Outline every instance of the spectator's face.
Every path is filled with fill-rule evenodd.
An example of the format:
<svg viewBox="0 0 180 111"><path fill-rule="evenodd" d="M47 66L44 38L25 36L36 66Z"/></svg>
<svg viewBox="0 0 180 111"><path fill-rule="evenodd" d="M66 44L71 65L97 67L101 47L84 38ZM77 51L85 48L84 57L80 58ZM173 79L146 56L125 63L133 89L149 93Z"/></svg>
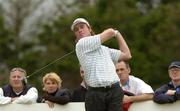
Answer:
<svg viewBox="0 0 180 111"><path fill-rule="evenodd" d="M22 81L24 77L24 73L21 73L23 72L16 70L18 71L14 71L10 73L10 77L9 80L10 84L13 88L14 89L19 89L23 88L23 84Z"/></svg>
<svg viewBox="0 0 180 111"><path fill-rule="evenodd" d="M180 81L180 68L172 67L174 68L169 69L169 75L172 80L176 82L179 81Z"/></svg>
<svg viewBox="0 0 180 111"><path fill-rule="evenodd" d="M80 23L76 25L75 24L74 32L77 39L78 40L84 37L90 36L91 34L91 29L84 23Z"/></svg>
<svg viewBox="0 0 180 111"><path fill-rule="evenodd" d="M49 93L54 93L56 90L57 92L58 86L57 82L53 81L49 79L47 79L44 85L45 91L47 91Z"/></svg>
<svg viewBox="0 0 180 111"><path fill-rule="evenodd" d="M80 75L84 80L84 71L80 66Z"/></svg>
<svg viewBox="0 0 180 111"><path fill-rule="evenodd" d="M121 83L121 84L125 84L128 79L130 71L130 69L125 66L127 65L123 62L120 62L116 64L116 71L120 79Z"/></svg>

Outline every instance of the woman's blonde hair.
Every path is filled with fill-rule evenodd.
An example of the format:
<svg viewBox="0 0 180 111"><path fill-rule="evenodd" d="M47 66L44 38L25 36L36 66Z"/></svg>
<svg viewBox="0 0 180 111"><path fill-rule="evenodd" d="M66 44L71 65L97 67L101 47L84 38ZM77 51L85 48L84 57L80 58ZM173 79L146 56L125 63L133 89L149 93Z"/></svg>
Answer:
<svg viewBox="0 0 180 111"><path fill-rule="evenodd" d="M56 73L52 72L51 72L46 74L45 75L43 78L43 90L45 90L45 86L44 88L46 82L48 79L52 81L57 83L59 89L61 87L62 79L60 77L60 75L59 77Z"/></svg>

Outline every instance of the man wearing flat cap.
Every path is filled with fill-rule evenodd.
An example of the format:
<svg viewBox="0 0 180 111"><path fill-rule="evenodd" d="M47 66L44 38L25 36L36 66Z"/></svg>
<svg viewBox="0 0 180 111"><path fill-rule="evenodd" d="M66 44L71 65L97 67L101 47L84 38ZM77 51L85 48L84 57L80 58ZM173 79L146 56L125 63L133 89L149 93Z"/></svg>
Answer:
<svg viewBox="0 0 180 111"><path fill-rule="evenodd" d="M172 103L178 100L180 100L180 61L176 61L172 62L169 66L168 70L169 74L170 79L171 77L171 81L169 83L162 86L155 91L153 101L154 99L154 102L161 104L168 103Z"/></svg>

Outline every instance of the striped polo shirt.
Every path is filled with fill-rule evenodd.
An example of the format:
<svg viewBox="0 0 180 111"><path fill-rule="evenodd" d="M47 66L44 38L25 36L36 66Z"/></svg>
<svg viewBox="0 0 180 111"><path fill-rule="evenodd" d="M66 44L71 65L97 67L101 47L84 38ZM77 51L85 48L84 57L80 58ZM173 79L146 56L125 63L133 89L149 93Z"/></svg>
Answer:
<svg viewBox="0 0 180 111"><path fill-rule="evenodd" d="M77 42L76 47L76 54L80 63L82 67L85 72L85 80L88 86L95 87L102 87L111 85L119 81L119 78L116 72L114 63L115 64L118 60L120 56L121 52L120 50L112 49L105 46L101 45L100 35L94 35L96 36L91 36L82 38Z"/></svg>

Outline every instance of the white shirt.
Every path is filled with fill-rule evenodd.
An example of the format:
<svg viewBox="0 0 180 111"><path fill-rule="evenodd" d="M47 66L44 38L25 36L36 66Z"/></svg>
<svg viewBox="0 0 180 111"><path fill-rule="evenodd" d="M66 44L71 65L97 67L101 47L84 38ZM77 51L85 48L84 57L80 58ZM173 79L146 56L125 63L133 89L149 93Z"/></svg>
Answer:
<svg viewBox="0 0 180 111"><path fill-rule="evenodd" d="M154 92L151 86L147 84L142 80L136 77L130 75L129 78L128 82L126 83L127 84L122 86L121 84L122 89L129 92L133 93L135 95L140 95L146 93L154 93Z"/></svg>
<svg viewBox="0 0 180 111"><path fill-rule="evenodd" d="M12 103L27 104L32 103L36 103L36 101L38 97L38 92L36 88L32 87L33 88L30 88L26 94L27 95L22 95L12 102L11 101L11 97L6 97L5 98L4 93L2 88L0 88L0 105L5 104Z"/></svg>
<svg viewBox="0 0 180 111"><path fill-rule="evenodd" d="M85 72L85 80L88 86L95 87L100 87L107 86L111 85L116 82L119 82L119 79L115 69L114 62L115 64L118 60L120 56L121 52L120 50L112 49L109 48L102 45L101 44L100 35L94 35L96 36L85 37L79 40L76 45L76 53L79 61L81 65Z"/></svg>

